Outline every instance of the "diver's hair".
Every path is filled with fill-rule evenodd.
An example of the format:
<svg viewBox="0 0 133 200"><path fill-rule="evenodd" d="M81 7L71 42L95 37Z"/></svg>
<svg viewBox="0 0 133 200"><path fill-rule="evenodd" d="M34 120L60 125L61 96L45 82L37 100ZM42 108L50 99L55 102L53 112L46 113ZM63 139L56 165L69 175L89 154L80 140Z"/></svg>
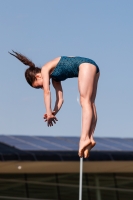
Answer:
<svg viewBox="0 0 133 200"><path fill-rule="evenodd" d="M9 53L13 56L17 58L19 60L24 64L29 66L29 67L25 72L25 77L30 86L32 86L32 85L36 79L35 74L36 76L36 74L41 72L41 68L35 66L35 64L29 59L25 56L19 53L12 50L13 52L14 53L7 52Z"/></svg>

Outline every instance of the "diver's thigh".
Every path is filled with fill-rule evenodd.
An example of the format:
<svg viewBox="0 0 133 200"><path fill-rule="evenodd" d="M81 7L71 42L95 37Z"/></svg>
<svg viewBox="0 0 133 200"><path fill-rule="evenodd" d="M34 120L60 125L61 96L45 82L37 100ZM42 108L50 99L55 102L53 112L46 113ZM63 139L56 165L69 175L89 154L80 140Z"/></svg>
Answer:
<svg viewBox="0 0 133 200"><path fill-rule="evenodd" d="M94 85L96 73L96 67L94 65L86 63L82 64L81 64L79 68L78 84L80 95L80 96L85 97L91 98L92 97Z"/></svg>

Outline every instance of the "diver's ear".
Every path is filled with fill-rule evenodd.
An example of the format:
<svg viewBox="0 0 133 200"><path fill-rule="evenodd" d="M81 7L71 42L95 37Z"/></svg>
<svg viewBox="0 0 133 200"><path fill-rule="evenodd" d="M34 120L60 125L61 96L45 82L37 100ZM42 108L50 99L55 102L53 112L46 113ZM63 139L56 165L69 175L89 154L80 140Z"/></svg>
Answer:
<svg viewBox="0 0 133 200"><path fill-rule="evenodd" d="M34 76L37 78L42 78L41 73L38 73Z"/></svg>

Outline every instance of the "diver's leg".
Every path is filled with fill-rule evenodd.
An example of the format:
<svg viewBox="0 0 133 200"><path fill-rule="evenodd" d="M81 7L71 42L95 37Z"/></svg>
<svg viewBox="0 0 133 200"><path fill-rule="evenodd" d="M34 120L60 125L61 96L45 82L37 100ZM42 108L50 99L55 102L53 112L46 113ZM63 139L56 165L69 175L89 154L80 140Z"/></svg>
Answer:
<svg viewBox="0 0 133 200"><path fill-rule="evenodd" d="M93 136L95 129L97 121L97 113L95 104L95 100L97 91L97 87L100 74L100 72L96 74L94 84L93 92L92 96L92 100L93 116L91 125L91 129L89 134L91 142L89 146L85 148L84 155L85 158L89 156L89 151L95 146L96 142L94 140Z"/></svg>
<svg viewBox="0 0 133 200"><path fill-rule="evenodd" d="M82 157L85 149L91 142L90 134L92 121L93 117L92 94L93 96L94 82L95 82L96 70L97 70L95 66L91 64L85 63L80 65L79 70L78 82L80 97L80 101L82 109L82 129L81 136L79 144L79 156Z"/></svg>

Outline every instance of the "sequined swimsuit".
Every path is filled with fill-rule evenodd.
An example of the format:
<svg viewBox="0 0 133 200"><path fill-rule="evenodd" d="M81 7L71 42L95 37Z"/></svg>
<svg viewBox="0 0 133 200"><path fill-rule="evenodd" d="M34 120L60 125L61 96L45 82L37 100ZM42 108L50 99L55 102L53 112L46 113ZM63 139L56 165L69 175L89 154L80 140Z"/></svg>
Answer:
<svg viewBox="0 0 133 200"><path fill-rule="evenodd" d="M79 69L80 64L85 63L89 63L95 65L97 69L97 73L99 72L99 68L97 64L92 60L88 58L80 57L72 57L62 56L59 61L56 67L50 76L53 80L57 81L57 82L66 80L68 78L78 77Z"/></svg>

